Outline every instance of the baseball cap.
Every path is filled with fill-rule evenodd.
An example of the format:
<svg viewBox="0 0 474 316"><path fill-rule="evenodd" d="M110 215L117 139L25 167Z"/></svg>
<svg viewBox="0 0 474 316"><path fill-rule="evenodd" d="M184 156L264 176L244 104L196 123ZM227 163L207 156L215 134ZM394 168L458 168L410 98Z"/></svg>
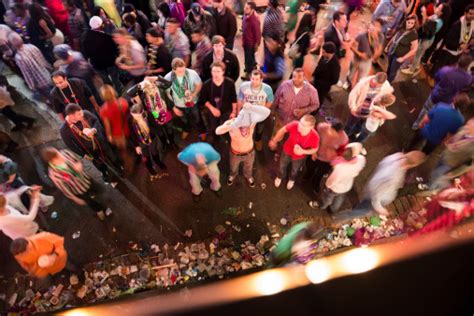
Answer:
<svg viewBox="0 0 474 316"><path fill-rule="evenodd" d="M97 29L101 26L103 22L101 18L97 16L94 16L90 19L89 24L92 30L93 29Z"/></svg>
<svg viewBox="0 0 474 316"><path fill-rule="evenodd" d="M199 4L197 3L193 3L191 6L191 11L192 11L194 15L200 15L201 13L201 8Z"/></svg>
<svg viewBox="0 0 474 316"><path fill-rule="evenodd" d="M66 60L72 52L72 50L70 46L66 44L61 44L54 47L53 52L57 57L58 58L62 60Z"/></svg>

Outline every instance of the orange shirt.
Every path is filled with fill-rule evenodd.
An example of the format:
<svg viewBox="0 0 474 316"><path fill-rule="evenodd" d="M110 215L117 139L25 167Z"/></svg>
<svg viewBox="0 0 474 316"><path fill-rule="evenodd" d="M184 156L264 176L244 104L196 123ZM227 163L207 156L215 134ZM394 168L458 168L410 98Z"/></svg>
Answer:
<svg viewBox="0 0 474 316"><path fill-rule="evenodd" d="M64 238L54 234L46 232L42 232L27 238L28 244L26 251L15 256L17 261L29 274L39 278L45 277L49 274L53 275L61 271L65 267L67 260L67 253L64 247ZM52 254L54 252L57 256L53 265L42 269L38 264L39 256Z"/></svg>

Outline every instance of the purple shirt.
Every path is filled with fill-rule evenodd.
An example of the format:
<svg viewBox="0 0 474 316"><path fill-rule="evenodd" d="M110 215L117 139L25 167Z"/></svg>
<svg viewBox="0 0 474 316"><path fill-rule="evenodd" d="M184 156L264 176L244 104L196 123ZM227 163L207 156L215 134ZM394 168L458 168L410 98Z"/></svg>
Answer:
<svg viewBox="0 0 474 316"><path fill-rule="evenodd" d="M435 76L436 84L431 93L431 99L434 104L441 102L450 104L453 100L455 95L461 91L469 87L473 83L473 79L472 75L465 71L456 67L450 66L445 66L438 71Z"/></svg>

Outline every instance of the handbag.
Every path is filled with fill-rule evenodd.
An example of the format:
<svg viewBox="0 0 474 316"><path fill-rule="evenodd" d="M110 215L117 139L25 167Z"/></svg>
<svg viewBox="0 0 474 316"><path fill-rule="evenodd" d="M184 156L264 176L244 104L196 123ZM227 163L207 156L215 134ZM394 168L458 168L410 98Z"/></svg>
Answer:
<svg viewBox="0 0 474 316"><path fill-rule="evenodd" d="M53 46L56 46L64 43L64 35L57 27L54 36L50 39L53 44Z"/></svg>
<svg viewBox="0 0 474 316"><path fill-rule="evenodd" d="M288 53L288 57L293 60L294 60L300 57L301 55L300 48L298 43L302 38L302 37L308 33L309 32L304 32L297 40L293 42L289 49Z"/></svg>

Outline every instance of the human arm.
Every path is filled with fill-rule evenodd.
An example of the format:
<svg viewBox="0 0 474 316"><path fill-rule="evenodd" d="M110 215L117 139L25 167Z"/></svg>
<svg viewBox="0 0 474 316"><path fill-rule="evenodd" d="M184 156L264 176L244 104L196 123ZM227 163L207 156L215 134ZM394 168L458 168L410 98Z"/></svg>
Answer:
<svg viewBox="0 0 474 316"><path fill-rule="evenodd" d="M38 23L41 28L45 33L45 35L44 36L40 36L40 38L45 39L49 39L53 37L54 35L44 19L40 19Z"/></svg>
<svg viewBox="0 0 474 316"><path fill-rule="evenodd" d="M25 220L29 221L33 221L36 218L38 211L40 199L40 193L41 187L36 185L32 185L30 189L31 189L30 202L29 212L27 215L23 215Z"/></svg>
<svg viewBox="0 0 474 316"><path fill-rule="evenodd" d="M410 45L410 50L408 53L401 57L397 58L397 62L402 63L403 63L407 60L415 55L418 48L418 39L414 40L413 40Z"/></svg>
<svg viewBox="0 0 474 316"><path fill-rule="evenodd" d="M284 136L287 132L286 126L284 126L270 139L269 143L269 147L271 150L275 150L277 146L277 145L284 137Z"/></svg>
<svg viewBox="0 0 474 316"><path fill-rule="evenodd" d="M358 50L359 46L359 42L358 40L354 40L351 45L351 49L354 53L356 55L360 58L367 61L368 57L367 53L362 52Z"/></svg>
<svg viewBox="0 0 474 316"><path fill-rule="evenodd" d="M396 118L396 115L393 113L381 107L373 105L371 111L371 115L373 115L378 118L386 120L392 120Z"/></svg>
<svg viewBox="0 0 474 316"><path fill-rule="evenodd" d="M231 125L235 120L236 119L231 119L229 120L228 120L221 125L217 127L215 132L217 136L218 135L222 135L229 132L232 128Z"/></svg>
<svg viewBox="0 0 474 316"><path fill-rule="evenodd" d="M294 148L294 150L295 154L300 155L312 155L317 153L318 149L318 147L307 149L303 149L300 145L296 144Z"/></svg>
<svg viewBox="0 0 474 316"><path fill-rule="evenodd" d="M106 117L105 118L103 115L102 120L104 127L107 138L110 143L112 143L113 139L112 135L111 128L110 120Z"/></svg>

